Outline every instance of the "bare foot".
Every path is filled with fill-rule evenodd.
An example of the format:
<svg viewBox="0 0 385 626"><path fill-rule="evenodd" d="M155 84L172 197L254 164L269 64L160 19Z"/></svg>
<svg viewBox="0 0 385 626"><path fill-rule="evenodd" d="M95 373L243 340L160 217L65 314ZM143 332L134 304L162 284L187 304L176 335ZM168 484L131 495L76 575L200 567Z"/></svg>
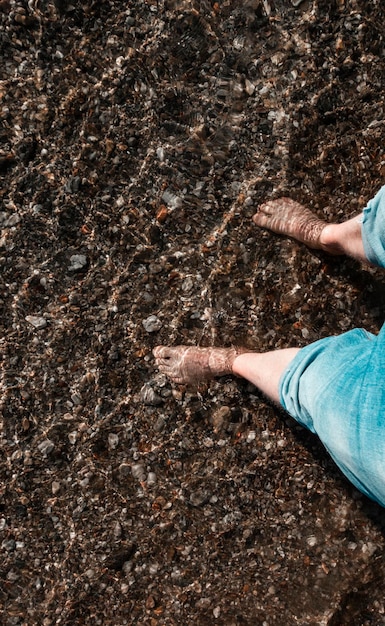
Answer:
<svg viewBox="0 0 385 626"><path fill-rule="evenodd" d="M241 348L212 348L214 347L203 348L179 345L175 347L157 346L153 351L159 370L166 375L173 381L180 384L196 383L208 380L215 377L233 373L232 366L235 359L239 354L245 351Z"/></svg>
<svg viewBox="0 0 385 626"><path fill-rule="evenodd" d="M258 226L268 229L276 233L291 237L301 242L314 249L321 249L331 252L335 252L321 243L321 234L327 224L316 216L308 209L299 203L289 198L283 197L281 198L269 201L261 205L258 212L254 215L253 220Z"/></svg>

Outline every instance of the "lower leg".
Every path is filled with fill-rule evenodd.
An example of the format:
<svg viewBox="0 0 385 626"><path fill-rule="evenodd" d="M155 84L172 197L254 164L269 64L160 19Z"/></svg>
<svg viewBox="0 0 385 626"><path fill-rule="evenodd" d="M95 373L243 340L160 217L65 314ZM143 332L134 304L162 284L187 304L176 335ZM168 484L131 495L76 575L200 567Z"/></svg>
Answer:
<svg viewBox="0 0 385 626"><path fill-rule="evenodd" d="M320 241L326 251L330 248L337 250L339 254L345 254L352 257L357 260L363 262L368 262L364 249L361 228L362 214L339 224L331 224L325 225L320 236Z"/></svg>
<svg viewBox="0 0 385 626"><path fill-rule="evenodd" d="M282 375L299 350L299 348L287 348L264 353L244 353L237 356L234 360L232 368L234 374L246 379L253 384L269 398L276 403L280 404L279 389L279 383Z"/></svg>

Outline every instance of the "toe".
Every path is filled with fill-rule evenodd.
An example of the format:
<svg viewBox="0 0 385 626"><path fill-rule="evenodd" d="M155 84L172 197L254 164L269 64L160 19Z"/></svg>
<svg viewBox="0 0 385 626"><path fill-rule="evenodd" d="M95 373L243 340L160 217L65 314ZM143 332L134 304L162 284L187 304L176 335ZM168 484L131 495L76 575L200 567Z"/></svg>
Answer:
<svg viewBox="0 0 385 626"><path fill-rule="evenodd" d="M273 212L272 204L270 201L259 205L258 210L254 215L252 219L256 224L261 225L261 222L263 222L271 216Z"/></svg>
<svg viewBox="0 0 385 626"><path fill-rule="evenodd" d="M271 215L274 211L274 207L277 202L273 200L260 204L258 213L261 214Z"/></svg>
<svg viewBox="0 0 385 626"><path fill-rule="evenodd" d="M153 354L156 359L161 359L168 358L170 355L171 348L170 348L166 346L156 346L153 350Z"/></svg>
<svg viewBox="0 0 385 626"><path fill-rule="evenodd" d="M162 358L157 358L156 360L158 368L164 371L165 368L170 368L170 359Z"/></svg>
<svg viewBox="0 0 385 626"><path fill-rule="evenodd" d="M252 218L254 223L259 226L264 226L268 224L270 220L270 216L262 212L258 212Z"/></svg>
<svg viewBox="0 0 385 626"><path fill-rule="evenodd" d="M169 365L164 363L165 362L157 362L157 366L159 370L162 374L165 374L166 376L170 376L170 373L172 373L172 369L170 369Z"/></svg>

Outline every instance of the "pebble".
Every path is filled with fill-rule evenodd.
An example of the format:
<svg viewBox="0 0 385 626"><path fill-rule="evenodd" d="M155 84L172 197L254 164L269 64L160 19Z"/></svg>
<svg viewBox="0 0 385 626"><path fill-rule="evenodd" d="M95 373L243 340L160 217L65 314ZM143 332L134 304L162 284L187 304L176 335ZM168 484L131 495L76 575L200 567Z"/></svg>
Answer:
<svg viewBox="0 0 385 626"><path fill-rule="evenodd" d="M132 571L133 567L133 562L131 561L125 561L122 567L123 574L127 575Z"/></svg>
<svg viewBox="0 0 385 626"><path fill-rule="evenodd" d="M162 326L162 323L160 319L155 315L151 315L144 320L143 319L142 324L147 333L151 333L156 332L160 330Z"/></svg>
<svg viewBox="0 0 385 626"><path fill-rule="evenodd" d="M156 474L153 472L149 472L147 476L147 484L149 487L155 485L157 481Z"/></svg>
<svg viewBox="0 0 385 626"><path fill-rule="evenodd" d="M249 443L255 440L256 438L256 432L251 430L248 434L246 439L248 443Z"/></svg>
<svg viewBox="0 0 385 626"><path fill-rule="evenodd" d="M69 442L73 445L76 443L78 435L78 432L75 430L71 432L68 435Z"/></svg>
<svg viewBox="0 0 385 626"><path fill-rule="evenodd" d="M309 536L306 541L307 543L310 547L314 547L317 543L317 538L313 535L311 536Z"/></svg>
<svg viewBox="0 0 385 626"><path fill-rule="evenodd" d="M75 393L74 392L71 396L71 400L73 404L78 406L81 405L82 402L81 399L79 395Z"/></svg>
<svg viewBox="0 0 385 626"><path fill-rule="evenodd" d="M10 539L8 540L4 540L2 543L2 548L9 552L12 551L14 551L16 547L16 543L14 539Z"/></svg>
<svg viewBox="0 0 385 626"><path fill-rule="evenodd" d="M144 465L140 463L136 463L131 466L131 471L134 478L142 482L144 481L146 477L146 473Z"/></svg>
<svg viewBox="0 0 385 626"><path fill-rule="evenodd" d="M172 209L179 208L181 207L183 203L182 198L173 193L170 189L166 189L163 194L162 197L163 202L170 208ZM227 96L227 91L226 94Z"/></svg>
<svg viewBox="0 0 385 626"><path fill-rule="evenodd" d="M11 227L17 225L21 220L21 218L19 214L17 213L15 213L12 215L6 220L5 225L7 227Z"/></svg>
<svg viewBox="0 0 385 626"><path fill-rule="evenodd" d="M55 444L50 440L48 439L44 439L38 446L39 451L45 456L49 455L54 449L55 448Z"/></svg>
<svg viewBox="0 0 385 626"><path fill-rule="evenodd" d="M155 432L159 433L163 431L165 427L166 423L166 421L164 417L163 416L159 416L156 420L154 424L154 428Z"/></svg>
<svg viewBox="0 0 385 626"><path fill-rule="evenodd" d="M12 583L12 582L16 582L19 578L19 575L15 572L11 570L11 571L8 572L7 576L7 580Z"/></svg>
<svg viewBox="0 0 385 626"><path fill-rule="evenodd" d="M246 79L245 82L245 89L246 93L250 96L254 93L255 89L255 86L250 80Z"/></svg>
<svg viewBox="0 0 385 626"><path fill-rule="evenodd" d="M182 284L182 290L187 293L188 292L192 290L194 286L194 282L191 276L190 276L186 278L185 279Z"/></svg>
<svg viewBox="0 0 385 626"><path fill-rule="evenodd" d="M114 525L113 529L113 533L115 540L119 540L121 538L122 534L122 527L118 520Z"/></svg>
<svg viewBox="0 0 385 626"><path fill-rule="evenodd" d="M45 328L47 325L47 321L45 318L38 316L29 315L25 317L25 320L35 328L38 330L41 329Z"/></svg>
<svg viewBox="0 0 385 626"><path fill-rule="evenodd" d="M153 388L146 382L140 390L140 397L142 401L145 405L152 406L158 406L162 404L163 400Z"/></svg>
<svg viewBox="0 0 385 626"><path fill-rule="evenodd" d="M190 501L191 505L195 507L199 507L205 504L209 501L210 496L206 491L202 490L197 491L190 494Z"/></svg>
<svg viewBox="0 0 385 626"><path fill-rule="evenodd" d="M211 599L208 597L204 597L202 598L201 598L197 601L195 606L199 609L206 609L206 610L210 607L211 603Z"/></svg>
<svg viewBox="0 0 385 626"><path fill-rule="evenodd" d="M114 433L110 433L108 436L108 444L111 449L115 449L118 446L119 442L119 437L118 435Z"/></svg>
<svg viewBox="0 0 385 626"><path fill-rule="evenodd" d="M224 405L217 408L213 413L211 419L215 434L219 432L227 425L230 420L231 414L231 410L229 406Z"/></svg>
<svg viewBox="0 0 385 626"><path fill-rule="evenodd" d="M88 263L87 257L85 255L81 254L75 254L70 257L70 260L69 271L74 272L76 272L81 271L85 269Z"/></svg>
<svg viewBox="0 0 385 626"><path fill-rule="evenodd" d="M60 488L60 483L57 481L53 481L51 487L52 494L55 495L59 492Z"/></svg>
<svg viewBox="0 0 385 626"><path fill-rule="evenodd" d="M123 462L119 467L119 472L120 474L123 478L128 476L131 472L132 474L132 468L130 464L128 463Z"/></svg>
<svg viewBox="0 0 385 626"><path fill-rule="evenodd" d="M79 191L80 187L81 181L79 176L74 176L69 179L66 184L64 188L67 193L76 193Z"/></svg>

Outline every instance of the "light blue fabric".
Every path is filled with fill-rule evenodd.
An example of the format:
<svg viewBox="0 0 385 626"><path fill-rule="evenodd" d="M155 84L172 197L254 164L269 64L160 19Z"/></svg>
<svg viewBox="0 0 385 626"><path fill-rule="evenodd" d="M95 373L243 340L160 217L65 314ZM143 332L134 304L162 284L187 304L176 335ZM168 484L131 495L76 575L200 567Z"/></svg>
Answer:
<svg viewBox="0 0 385 626"><path fill-rule="evenodd" d="M363 212L362 231L362 235L365 253L370 262L381 267L385 267L385 186L383 186L372 200L370 200Z"/></svg>
<svg viewBox="0 0 385 626"><path fill-rule="evenodd" d="M340 469L358 489L381 505L385 507L385 323L377 337L358 328L338 336L322 339L300 350L280 379L280 398L282 406L296 420L318 436ZM365 250L372 263L385 267L385 186L365 208L362 228Z"/></svg>

